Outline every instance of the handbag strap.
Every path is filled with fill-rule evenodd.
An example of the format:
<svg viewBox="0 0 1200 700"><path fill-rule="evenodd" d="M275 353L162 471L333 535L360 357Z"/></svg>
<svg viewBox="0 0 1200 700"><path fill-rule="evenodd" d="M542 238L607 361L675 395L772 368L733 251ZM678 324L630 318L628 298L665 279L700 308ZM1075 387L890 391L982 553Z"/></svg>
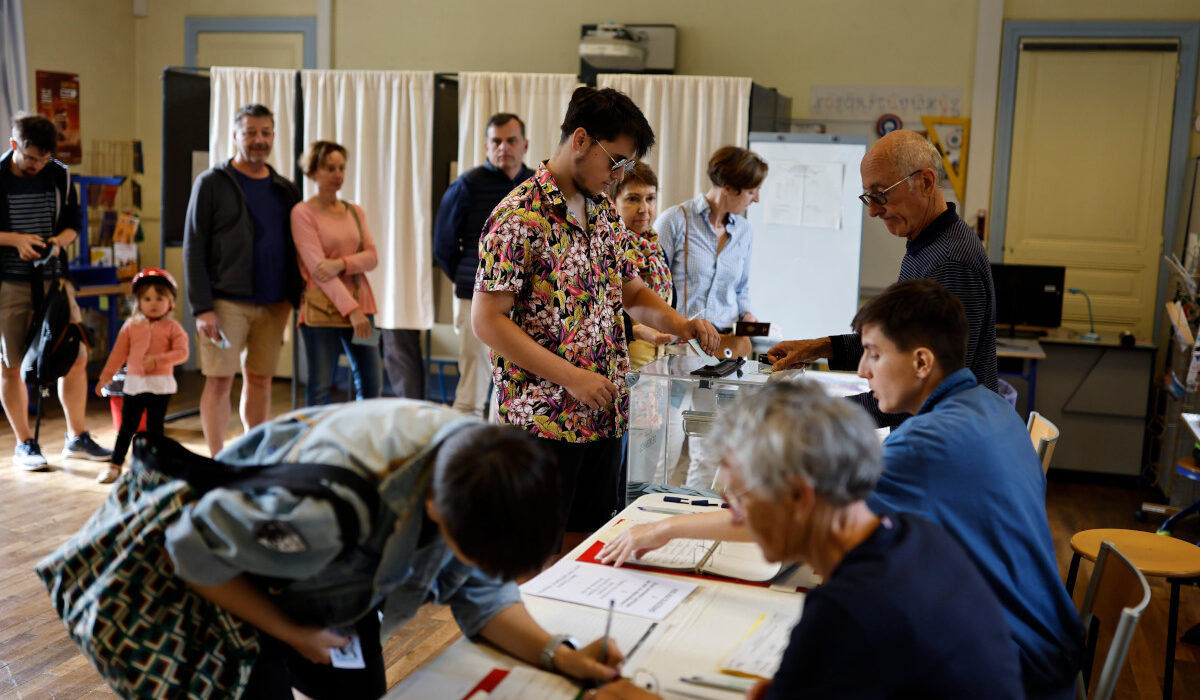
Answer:
<svg viewBox="0 0 1200 700"><path fill-rule="evenodd" d="M364 234L362 226L355 209L353 205L346 200L342 200L344 205L354 220L359 236L359 243L356 252L362 252L364 249Z"/></svg>
<svg viewBox="0 0 1200 700"><path fill-rule="evenodd" d="M133 440L133 455L144 465L165 475L185 481L201 495L219 487L247 491L281 486L297 496L310 496L327 501L336 513L343 544L339 559L357 546L362 534L358 515L351 503L328 485L337 484L350 489L369 511L369 522L375 522L382 505L376 486L351 468L311 463L286 463L236 466L193 453L177 442L163 436L140 433Z"/></svg>
<svg viewBox="0 0 1200 700"><path fill-rule="evenodd" d="M354 221L359 235L359 241L356 253L361 253L364 249L364 234L363 229L355 208L349 201L341 200ZM356 280L355 285L356 290L360 285L360 280ZM355 275L357 279L361 275Z"/></svg>

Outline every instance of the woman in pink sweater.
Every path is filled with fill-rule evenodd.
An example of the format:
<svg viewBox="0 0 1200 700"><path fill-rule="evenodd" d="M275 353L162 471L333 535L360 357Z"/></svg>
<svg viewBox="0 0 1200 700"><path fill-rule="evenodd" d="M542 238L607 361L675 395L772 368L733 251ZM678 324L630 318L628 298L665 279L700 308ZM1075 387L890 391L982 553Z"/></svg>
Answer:
<svg viewBox="0 0 1200 700"><path fill-rule="evenodd" d="M172 368L188 360L189 350L187 335L181 325L167 314L173 310L177 286L172 276L164 270L151 267L142 270L134 277L131 286L137 305L136 310L120 329L115 344L96 385L96 393L103 396L102 389L122 365L127 366L120 428L109 466L97 479L100 483L111 483L119 477L130 442L145 412L147 433L161 435L169 397L178 390Z"/></svg>
<svg viewBox="0 0 1200 700"><path fill-rule="evenodd" d="M378 262L376 250L362 208L339 199L337 195L344 181L347 153L343 146L329 141L316 141L310 147L305 160L305 172L318 188L317 194L298 204L291 210L291 228L308 297L313 286L320 289L344 319L345 326L318 326L308 323L304 313L307 303L302 304L299 319L307 363L306 403L310 406L330 403L333 373L342 352L348 357L357 399L378 397L381 392L383 374L378 331L374 329L372 318L377 311L374 296L364 273L375 268Z"/></svg>

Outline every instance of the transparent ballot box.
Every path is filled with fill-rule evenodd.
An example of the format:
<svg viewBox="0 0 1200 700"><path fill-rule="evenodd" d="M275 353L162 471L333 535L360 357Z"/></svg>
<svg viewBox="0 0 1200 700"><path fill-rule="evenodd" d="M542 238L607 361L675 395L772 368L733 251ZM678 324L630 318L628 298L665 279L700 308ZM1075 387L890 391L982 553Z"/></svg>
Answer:
<svg viewBox="0 0 1200 700"><path fill-rule="evenodd" d="M702 359L694 355L667 355L627 375L630 397L629 436L627 450L628 478L631 494L647 484L662 484L708 492L714 491L716 475L715 460L708 459L705 439L716 416L730 407L736 398L748 392L760 391L768 381L793 379L800 373L792 371L772 375L768 366L749 359L738 370L719 378L695 376L692 371L704 366ZM849 395L869 391L865 381L848 372L808 371L802 375L821 383L833 395Z"/></svg>

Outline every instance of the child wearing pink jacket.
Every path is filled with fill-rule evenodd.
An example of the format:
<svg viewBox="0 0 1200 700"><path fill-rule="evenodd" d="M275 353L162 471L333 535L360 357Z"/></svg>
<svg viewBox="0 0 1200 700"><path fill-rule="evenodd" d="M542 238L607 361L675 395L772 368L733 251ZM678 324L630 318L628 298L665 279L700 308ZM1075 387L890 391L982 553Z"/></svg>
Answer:
<svg viewBox="0 0 1200 700"><path fill-rule="evenodd" d="M147 432L161 436L169 398L177 389L172 368L188 360L189 350L187 335L181 325L168 315L174 307L177 286L172 276L164 270L152 267L141 270L132 280L132 291L137 303L136 311L123 325L97 384L96 393L102 395L102 389L124 364L127 368L120 428L109 466L96 480L100 483L112 483L119 477L130 442L145 412Z"/></svg>

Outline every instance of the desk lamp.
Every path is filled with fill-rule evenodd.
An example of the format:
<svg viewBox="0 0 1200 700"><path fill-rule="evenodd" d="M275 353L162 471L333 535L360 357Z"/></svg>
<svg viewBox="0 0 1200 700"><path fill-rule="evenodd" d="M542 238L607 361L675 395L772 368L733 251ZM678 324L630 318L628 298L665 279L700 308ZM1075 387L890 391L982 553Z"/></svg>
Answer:
<svg viewBox="0 0 1200 700"><path fill-rule="evenodd" d="M1082 294L1087 302L1089 317L1089 324L1090 328L1089 332L1080 334L1080 340L1084 342L1090 342L1094 343L1100 341L1100 335L1095 332L1094 323L1090 298L1086 292L1078 288L1069 288L1068 292L1074 294Z"/></svg>

